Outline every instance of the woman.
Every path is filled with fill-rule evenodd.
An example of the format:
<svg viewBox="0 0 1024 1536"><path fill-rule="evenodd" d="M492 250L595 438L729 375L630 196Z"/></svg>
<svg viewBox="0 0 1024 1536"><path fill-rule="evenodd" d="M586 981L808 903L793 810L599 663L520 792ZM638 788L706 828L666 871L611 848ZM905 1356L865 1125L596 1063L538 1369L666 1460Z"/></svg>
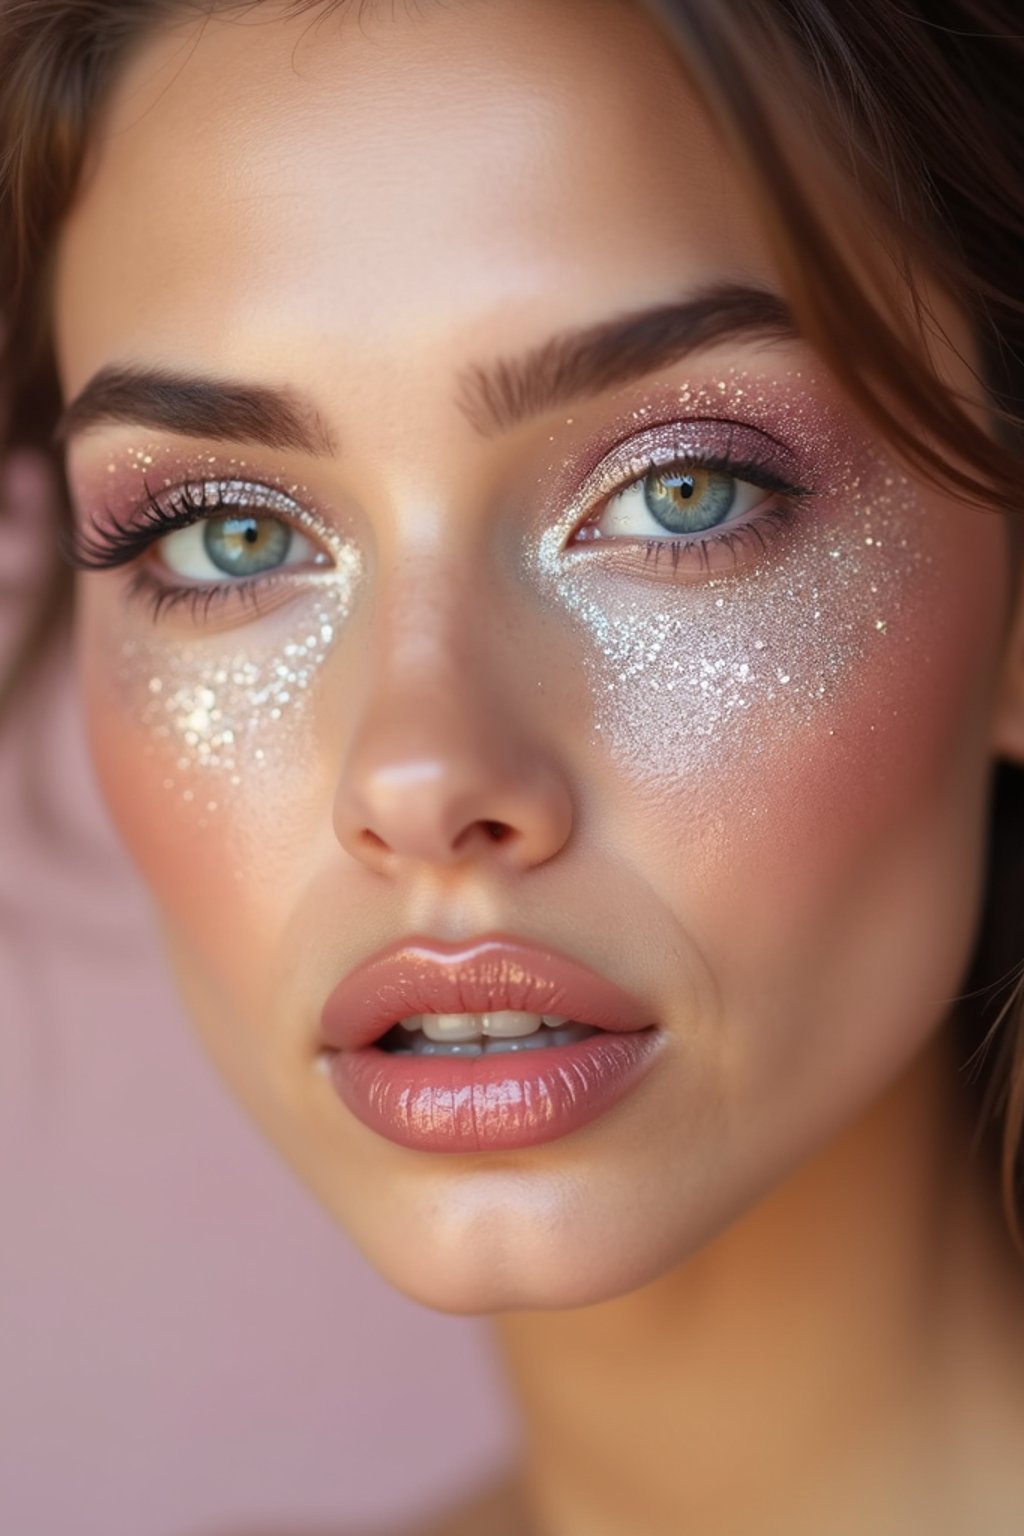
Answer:
<svg viewBox="0 0 1024 1536"><path fill-rule="evenodd" d="M1024 1290L1016 1252L1024 1055L1010 987L1024 951L1012 893L1024 724L1024 636L1018 562L1021 165L1011 5L495 0L453 8L28 2L9 8L2 63L3 263L12 446L56 435L65 456L77 581L75 643L96 767L119 830L153 893L177 979L210 1057L268 1137L390 1281L429 1307L493 1315L527 1428L522 1477L454 1528L538 1536L1019 1532L1024 1514Z"/></svg>

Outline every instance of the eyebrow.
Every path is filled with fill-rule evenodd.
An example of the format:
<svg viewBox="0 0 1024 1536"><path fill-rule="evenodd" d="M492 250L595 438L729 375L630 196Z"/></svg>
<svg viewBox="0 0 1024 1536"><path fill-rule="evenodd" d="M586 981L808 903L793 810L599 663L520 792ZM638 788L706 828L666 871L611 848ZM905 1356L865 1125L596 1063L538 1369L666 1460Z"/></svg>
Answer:
<svg viewBox="0 0 1024 1536"><path fill-rule="evenodd" d="M317 456L330 455L336 450L330 433L318 414L287 389L175 373L169 370L112 366L100 369L62 413L54 435L56 443L103 423L126 423L221 441L247 442L281 450L296 450Z"/></svg>
<svg viewBox="0 0 1024 1536"><path fill-rule="evenodd" d="M731 340L796 341L800 336L790 310L780 295L766 289L742 284L718 284L705 289L683 301L664 304L554 336L525 355L471 366L458 377L457 404L472 426L483 436L506 431L535 415L644 377L697 351ZM113 365L100 369L62 413L53 436L58 443L103 423L124 423L219 441L245 442L280 450L295 450L315 456L331 456L337 451L333 437L318 412L288 389L147 368Z"/></svg>
<svg viewBox="0 0 1024 1536"><path fill-rule="evenodd" d="M560 333L524 356L471 367L459 376L458 405L481 436L502 432L534 416L569 403L642 378L697 351L731 340L796 341L800 336L790 310L780 295L763 288L740 284L716 284L682 301L650 308L581 329Z"/></svg>

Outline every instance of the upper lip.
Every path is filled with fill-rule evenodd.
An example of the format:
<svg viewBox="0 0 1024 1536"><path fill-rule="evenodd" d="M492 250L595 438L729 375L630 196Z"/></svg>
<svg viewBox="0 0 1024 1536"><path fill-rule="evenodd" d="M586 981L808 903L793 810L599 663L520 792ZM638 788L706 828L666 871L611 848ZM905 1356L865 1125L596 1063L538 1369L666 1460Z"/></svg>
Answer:
<svg viewBox="0 0 1024 1536"><path fill-rule="evenodd" d="M506 1010L559 1015L609 1031L636 1031L654 1023L649 1008L638 998L564 953L496 933L460 943L446 943L419 936L403 938L372 956L349 973L329 995L322 1012L321 1027L324 1044L339 1049L356 1050L372 1044L400 1020L424 1013L481 1013Z"/></svg>

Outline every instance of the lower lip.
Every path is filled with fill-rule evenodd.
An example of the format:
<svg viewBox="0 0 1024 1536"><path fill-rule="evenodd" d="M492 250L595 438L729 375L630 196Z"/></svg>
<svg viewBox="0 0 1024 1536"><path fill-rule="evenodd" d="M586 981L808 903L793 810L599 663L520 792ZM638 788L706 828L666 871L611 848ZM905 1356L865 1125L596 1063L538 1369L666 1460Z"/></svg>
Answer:
<svg viewBox="0 0 1024 1536"><path fill-rule="evenodd" d="M488 1054L469 1058L415 1057L370 1048L336 1052L330 1059L329 1077L341 1099L360 1121L399 1146L429 1152L474 1153L528 1148L560 1138L588 1124L618 1103L646 1074L660 1050L663 1031L653 1028L631 1033L602 1032L573 1043L531 1051Z"/></svg>

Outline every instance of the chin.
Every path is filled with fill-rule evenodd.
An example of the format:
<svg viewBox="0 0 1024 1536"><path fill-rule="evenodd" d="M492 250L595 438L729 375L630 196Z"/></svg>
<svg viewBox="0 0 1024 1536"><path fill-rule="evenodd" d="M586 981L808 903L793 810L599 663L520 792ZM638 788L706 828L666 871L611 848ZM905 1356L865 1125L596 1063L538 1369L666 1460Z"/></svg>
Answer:
<svg viewBox="0 0 1024 1536"><path fill-rule="evenodd" d="M597 1305L646 1287L698 1250L707 1233L667 1228L663 1218L651 1224L635 1206L631 1213L603 1205L593 1189L568 1189L556 1174L504 1177L479 1171L460 1188L392 1192L392 1199L378 1203L372 1215L352 1207L350 1190L324 1203L385 1281L414 1302L438 1312L470 1316L522 1311L574 1309Z"/></svg>
<svg viewBox="0 0 1024 1536"><path fill-rule="evenodd" d="M568 1310L601 1304L644 1286L657 1277L638 1266L601 1263L608 1255L575 1254L570 1257L554 1248L545 1251L538 1245L524 1254L498 1256L489 1252L439 1251L426 1255L418 1251L415 1264L409 1263L409 1253L379 1257L365 1254L384 1279L412 1301L437 1312L463 1316L491 1316L508 1312Z"/></svg>

